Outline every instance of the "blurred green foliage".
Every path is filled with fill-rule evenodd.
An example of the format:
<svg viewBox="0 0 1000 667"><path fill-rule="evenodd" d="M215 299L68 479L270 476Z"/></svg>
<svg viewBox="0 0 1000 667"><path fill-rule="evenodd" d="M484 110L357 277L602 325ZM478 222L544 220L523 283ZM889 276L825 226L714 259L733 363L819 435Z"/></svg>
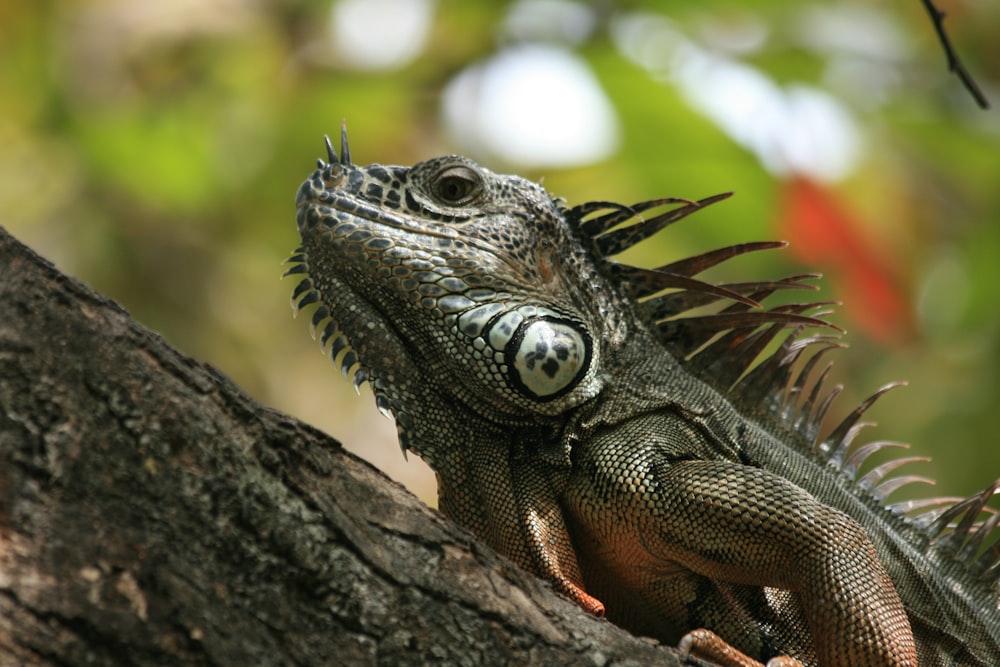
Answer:
<svg viewBox="0 0 1000 667"><path fill-rule="evenodd" d="M390 423L375 414L370 397L356 398L305 337L306 322L292 322L286 305L292 284L278 281L281 260L296 246L293 194L322 152L322 136L349 121L354 161L406 164L461 148L441 112L442 93L455 76L518 42L506 27L514 3L441 1L433 6L429 37L413 59L386 69L360 69L330 43L330 2L225 0L142 2L135 0L50 1L0 4L0 224L68 272L122 303L134 317L186 352L220 367L258 400L317 424L434 500L433 484L415 463L404 467ZM634 63L611 36L622 16L664 16L693 43L725 52L726 27L748 25L764 28L757 47L726 54L782 86L809 85L838 99L862 132L861 156L848 174L828 187L866 226L860 233L891 257L917 325L906 339L875 342L852 330L850 352L837 354L836 380L847 385L840 413L888 379L907 378L911 387L891 394L870 414L883 424L871 436L914 442L916 452L933 454L941 493L967 494L1000 475L1000 313L1000 113L978 110L946 67L929 21L918 3L669 2L635 1L584 3L593 24L581 39L559 43L587 63L616 113L621 135L617 150L602 162L555 170L501 163L494 155L472 155L497 171L518 171L573 203L589 199L632 201L666 195L696 197L732 189L738 195L656 240L635 259L657 264L725 244L776 237L784 184L754 153L735 141L672 81ZM805 13L861 9L906 39L892 63L893 86L846 86L836 73L866 68L865 31L834 31L832 44L809 43L802 30ZM1000 7L988 0L947 2L952 40L995 104L1000 105ZM744 259L719 275L764 277L830 268L796 263L794 251ZM820 296L850 302L853 295L839 291L834 272ZM541 11L548 3L521 2L518 11Z"/></svg>

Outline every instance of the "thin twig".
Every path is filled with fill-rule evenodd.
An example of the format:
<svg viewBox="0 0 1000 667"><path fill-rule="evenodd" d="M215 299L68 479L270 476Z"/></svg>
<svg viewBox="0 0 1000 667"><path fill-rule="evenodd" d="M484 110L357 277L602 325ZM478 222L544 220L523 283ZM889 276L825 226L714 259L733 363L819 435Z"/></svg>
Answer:
<svg viewBox="0 0 1000 667"><path fill-rule="evenodd" d="M961 62L954 50L944 28L945 13L937 8L932 0L921 0L931 18L936 32L946 54L949 70L957 75L965 87L983 110L990 108L989 102L977 84Z"/></svg>

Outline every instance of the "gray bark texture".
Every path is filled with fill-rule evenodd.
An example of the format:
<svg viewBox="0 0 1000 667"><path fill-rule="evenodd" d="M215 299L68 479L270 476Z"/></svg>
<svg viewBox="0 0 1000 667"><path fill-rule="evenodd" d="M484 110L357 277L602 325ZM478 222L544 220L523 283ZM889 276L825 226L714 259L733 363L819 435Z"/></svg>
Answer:
<svg viewBox="0 0 1000 667"><path fill-rule="evenodd" d="M589 616L498 555L316 429L256 403L216 369L178 353L159 336L134 322L121 307L63 274L0 229L0 665L60 666L93 665L535 665L679 665L674 653Z"/></svg>

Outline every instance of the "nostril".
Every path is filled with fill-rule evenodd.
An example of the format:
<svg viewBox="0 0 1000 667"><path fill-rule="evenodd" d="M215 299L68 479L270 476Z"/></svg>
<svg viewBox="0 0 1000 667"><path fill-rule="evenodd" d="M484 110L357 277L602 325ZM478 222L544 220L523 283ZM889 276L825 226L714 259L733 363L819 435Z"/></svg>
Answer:
<svg viewBox="0 0 1000 667"><path fill-rule="evenodd" d="M345 171L341 164L335 163L331 163L323 172L323 182L326 187L338 187L343 184Z"/></svg>

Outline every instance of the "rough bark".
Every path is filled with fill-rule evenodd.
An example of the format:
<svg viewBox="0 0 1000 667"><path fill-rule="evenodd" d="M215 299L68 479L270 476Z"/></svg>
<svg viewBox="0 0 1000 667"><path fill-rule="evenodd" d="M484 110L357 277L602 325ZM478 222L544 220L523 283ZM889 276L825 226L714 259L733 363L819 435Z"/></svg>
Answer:
<svg viewBox="0 0 1000 667"><path fill-rule="evenodd" d="M213 367L186 357L137 323L119 306L59 272L0 229L0 665L296 665L679 664L674 654L584 613L499 556L315 429L256 403Z"/></svg>

